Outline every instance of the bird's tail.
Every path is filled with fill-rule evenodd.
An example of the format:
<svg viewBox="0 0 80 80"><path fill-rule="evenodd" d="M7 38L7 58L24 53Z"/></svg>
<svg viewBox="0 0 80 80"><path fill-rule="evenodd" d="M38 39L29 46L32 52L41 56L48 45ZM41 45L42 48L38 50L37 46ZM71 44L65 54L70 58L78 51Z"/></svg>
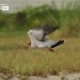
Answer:
<svg viewBox="0 0 80 80"><path fill-rule="evenodd" d="M50 47L53 48L54 48L61 45L62 44L63 44L67 41L65 40L60 40L58 41Z"/></svg>

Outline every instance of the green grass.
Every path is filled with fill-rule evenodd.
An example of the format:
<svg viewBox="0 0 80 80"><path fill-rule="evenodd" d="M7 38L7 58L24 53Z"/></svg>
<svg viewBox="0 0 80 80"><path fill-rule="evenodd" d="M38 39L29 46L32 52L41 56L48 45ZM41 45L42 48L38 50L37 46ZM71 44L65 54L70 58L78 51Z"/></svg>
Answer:
<svg viewBox="0 0 80 80"><path fill-rule="evenodd" d="M58 25L59 25L60 28L62 32L62 35L67 36L79 36L80 38L80 1L78 0L75 1L71 0L65 7L65 3L63 3L67 0L62 0L62 2L61 9L59 10L53 9L54 7L53 8L54 4L53 6L45 5L40 6L33 8L32 6L28 6L21 11L20 11L16 13L11 13L7 14L3 12L0 12L0 32L3 31L14 31L12 32L17 31L23 31L27 30L26 31L30 29L34 28L38 26L42 26L47 24Z"/></svg>
<svg viewBox="0 0 80 80"><path fill-rule="evenodd" d="M69 72L73 72L76 71L76 72L80 71L80 43L79 44L80 38L66 38L67 42L63 45L62 46L55 49L55 52L49 52L46 48L44 49L32 49L34 48L30 49L32 48L27 49L26 47L28 42L29 42L29 40L28 36L24 33L16 34L16 36L14 35L15 36L8 35L0 36L0 72L7 73L18 74L35 75L41 75L54 74L58 74L56 73L65 71ZM54 40L62 39L64 38L59 38L55 37L52 33L52 35L50 35L50 38Z"/></svg>
<svg viewBox="0 0 80 80"><path fill-rule="evenodd" d="M0 56L0 72L5 73L17 74L34 75L41 75L43 76L49 74L58 74L58 72L80 72L80 38L75 37L71 37L71 39L70 36L80 36L80 22L79 24L80 18L80 11L79 9L80 5L79 5L80 3L76 4L74 4L73 9L74 7L74 11L72 8L70 11L71 5L72 4L67 5L65 9L63 8L59 11L53 11L50 7L47 11L43 8L47 8L45 6L38 8L40 7L33 9L25 9L22 13L10 14L5 14L1 13L0 20ZM29 38L27 35L26 31L30 28L36 27L36 25L41 25L47 23L47 22L51 22L51 23L55 22L57 25L59 22L60 29L61 30L57 31L51 35L50 34L50 39L55 40L61 39L65 39L68 41L63 45L55 49L55 52L49 52L46 48L44 49L26 48L28 41L29 43ZM69 37L69 38L60 38L60 36L65 36ZM18 24L22 22L22 20L25 21L24 25L22 24ZM41 9L44 11L42 12L38 12L39 9ZM23 15L23 16L21 20L20 18L19 15ZM22 14L26 13L26 15L25 15ZM29 16L26 18L25 16ZM17 22L20 21L19 23ZM29 17L30 16L32 17ZM27 21L26 20L27 18ZM18 29L20 30L17 30Z"/></svg>

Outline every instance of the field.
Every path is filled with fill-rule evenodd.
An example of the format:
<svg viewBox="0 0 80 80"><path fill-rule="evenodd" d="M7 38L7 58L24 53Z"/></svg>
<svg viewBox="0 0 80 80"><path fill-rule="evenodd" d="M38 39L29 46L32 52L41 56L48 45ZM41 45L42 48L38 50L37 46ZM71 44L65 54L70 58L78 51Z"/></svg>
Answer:
<svg viewBox="0 0 80 80"><path fill-rule="evenodd" d="M29 41L29 39L26 32L16 32L14 33L0 33L0 72L3 73L19 74L32 75L39 75L44 76L48 74L58 74L58 72L79 72L80 70L80 45L79 41L80 43L80 38L75 37L65 38L56 37L55 38L54 33L50 35L50 39L54 40L65 39L66 39L66 43L63 45L55 49L55 52L49 52L46 48L44 49L28 48L28 49L26 48L27 44Z"/></svg>

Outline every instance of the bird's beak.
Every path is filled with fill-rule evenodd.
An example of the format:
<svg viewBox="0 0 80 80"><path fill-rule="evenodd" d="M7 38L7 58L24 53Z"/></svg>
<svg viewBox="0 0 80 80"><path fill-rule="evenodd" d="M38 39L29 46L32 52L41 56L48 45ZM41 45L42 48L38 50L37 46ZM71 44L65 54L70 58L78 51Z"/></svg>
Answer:
<svg viewBox="0 0 80 80"><path fill-rule="evenodd" d="M31 42L30 41L27 45L27 49L28 48L31 46Z"/></svg>

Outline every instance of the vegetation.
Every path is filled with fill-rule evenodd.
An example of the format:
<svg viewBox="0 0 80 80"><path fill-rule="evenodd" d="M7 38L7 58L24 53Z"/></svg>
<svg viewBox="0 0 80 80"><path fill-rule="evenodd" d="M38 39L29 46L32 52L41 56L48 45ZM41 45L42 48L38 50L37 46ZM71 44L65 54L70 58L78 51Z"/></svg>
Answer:
<svg viewBox="0 0 80 80"><path fill-rule="evenodd" d="M17 74L34 75L39 75L56 74L61 71L68 72L75 72L73 71L79 72L80 70L80 42L79 44L80 38L79 39L80 33L80 8L79 1L77 4L77 1L74 5L68 4L64 9L63 5L61 10L56 10L52 8L53 7L46 5L42 5L44 6L34 8L32 7L28 7L21 11L20 12L7 14L7 13L0 12L0 72L6 73ZM60 29L53 33L50 37L52 40L56 40L65 38L67 41L65 44L55 50L55 52L50 52L46 49L31 49L26 47L28 42L29 42L29 39L27 35L27 31L40 25L45 25L46 23L55 25L59 25ZM73 9L72 7L73 5Z"/></svg>
<svg viewBox="0 0 80 80"><path fill-rule="evenodd" d="M23 10L16 13L12 13L8 14L1 12L0 13L0 31L9 31L7 32L12 31L10 32L15 31L20 31L24 30L22 31L26 30L26 31L30 29L30 28L34 28L40 25L40 26L43 25L48 24L59 25L60 29L62 30L60 31L62 35L61 36L64 34L64 36L80 36L80 22L79 24L80 18L80 4L79 6L80 2L78 1L77 0L74 4L73 2L69 3L64 9L64 2L61 9L62 10L58 10L53 7L54 6L45 5L38 7L34 8L30 6L27 7Z"/></svg>
<svg viewBox="0 0 80 80"><path fill-rule="evenodd" d="M54 52L49 52L49 50L45 48L46 49L37 49L33 48L35 49L29 48L27 50L26 45L27 47L27 42L29 42L29 38L24 34L25 35L18 35L11 37L10 35L6 37L4 35L4 37L2 36L0 40L0 72L6 73L17 74L34 75L46 76L48 74L58 74L58 72L75 72L73 71L79 72L80 70L80 44L78 43L80 40L80 38L69 38L65 39L68 41L65 44L58 48L54 49L56 51ZM53 34L49 37L53 39L53 37L56 39L54 40L58 40L58 38L56 38Z"/></svg>

